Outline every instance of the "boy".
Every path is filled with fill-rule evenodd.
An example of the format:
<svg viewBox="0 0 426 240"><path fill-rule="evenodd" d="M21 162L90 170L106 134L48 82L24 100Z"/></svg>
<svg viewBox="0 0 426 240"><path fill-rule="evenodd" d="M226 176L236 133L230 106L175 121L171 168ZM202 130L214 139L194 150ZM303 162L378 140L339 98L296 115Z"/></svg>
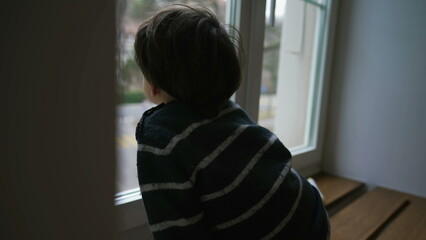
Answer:
<svg viewBox="0 0 426 240"><path fill-rule="evenodd" d="M240 65L235 47L227 33L213 14L207 10L185 6L173 6L159 12L140 26L135 41L135 58L145 77L144 91L149 100L159 105L145 112L137 127L138 155L137 162L139 181L151 229L156 239L314 239L326 239L328 235L328 218L318 192L301 176L291 168L291 154L274 134L253 122L239 106L228 100L240 85Z"/></svg>

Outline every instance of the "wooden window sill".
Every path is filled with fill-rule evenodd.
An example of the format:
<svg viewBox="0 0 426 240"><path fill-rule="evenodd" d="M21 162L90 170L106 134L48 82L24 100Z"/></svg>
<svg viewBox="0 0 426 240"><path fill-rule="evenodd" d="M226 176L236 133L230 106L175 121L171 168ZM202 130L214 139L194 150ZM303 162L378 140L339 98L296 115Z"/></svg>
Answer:
<svg viewBox="0 0 426 240"><path fill-rule="evenodd" d="M367 191L364 184L360 182L324 173L314 176L314 178L324 197L324 202L326 207L330 214L331 230L330 240L349 239L354 239L358 240L363 239L426 239L426 199L408 194L380 187L375 188L371 191Z"/></svg>

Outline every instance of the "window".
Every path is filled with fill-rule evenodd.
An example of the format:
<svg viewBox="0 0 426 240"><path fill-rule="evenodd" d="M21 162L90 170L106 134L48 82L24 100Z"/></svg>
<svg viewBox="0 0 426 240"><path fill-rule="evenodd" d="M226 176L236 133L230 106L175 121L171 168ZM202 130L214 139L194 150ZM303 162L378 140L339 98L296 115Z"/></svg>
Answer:
<svg viewBox="0 0 426 240"><path fill-rule="evenodd" d="M139 186L137 181L136 164L136 158L137 144L135 138L135 128L144 111L155 106L147 100L143 93L142 84L143 76L134 59L134 51L133 46L135 35L141 22L150 17L154 11L172 3L183 3L193 5L199 5L207 7L215 13L223 23L225 19L227 0L221 0L204 1L198 0L187 1L147 0L125 0L120 2L119 8L120 12L119 27L120 25L119 38L119 56L118 77L119 103L117 107L117 145L118 159L116 189L117 187L117 200L129 199L130 195L138 199Z"/></svg>
<svg viewBox="0 0 426 240"><path fill-rule="evenodd" d="M306 147L313 144L311 132L313 122L315 101L319 101L314 96L319 91L315 87L319 84L322 64L320 42L324 31L322 19L325 13L324 6L308 2L289 0L268 0L266 10L266 20L263 64L259 110L259 123L273 131L280 137L287 147L294 149Z"/></svg>
<svg viewBox="0 0 426 240"><path fill-rule="evenodd" d="M324 87L328 30L331 7L331 1L293 0L268 0L266 1L243 1L239 6L241 10L240 21L240 27L245 41L250 41L245 47L249 53L246 67L244 84L237 94L236 101L243 106L254 119L258 119L259 124L273 131L290 150L293 155L293 166L306 175L312 174L320 170L321 142L320 122L325 110L322 106L325 102ZM257 9L253 11L243 9Z"/></svg>
<svg viewBox="0 0 426 240"><path fill-rule="evenodd" d="M208 1L194 0L190 1L144 0L119 0L118 4L119 48L119 72L118 83L121 102L117 107L117 142L118 162L116 206L118 210L120 229L128 229L147 223L138 186L136 168L136 154L137 148L134 133L136 125L144 111L152 106L144 97L142 91L142 76L133 59L133 48L134 36L140 23L156 10L170 3L181 3L199 5L207 7L217 14L222 22L233 25L240 30L246 58L242 84L235 96L235 101L243 107L253 119L257 119L259 123L276 133L293 154L293 165L305 175L309 175L319 170L321 151L321 127L325 109L321 107L325 101L324 85L326 61L328 29L331 10L331 0L212 0Z"/></svg>

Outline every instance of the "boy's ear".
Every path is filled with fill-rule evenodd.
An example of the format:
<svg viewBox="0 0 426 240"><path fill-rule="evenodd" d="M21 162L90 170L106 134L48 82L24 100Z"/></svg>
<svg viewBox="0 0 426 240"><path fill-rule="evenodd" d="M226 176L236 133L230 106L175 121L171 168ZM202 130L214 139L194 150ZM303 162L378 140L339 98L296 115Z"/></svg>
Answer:
<svg viewBox="0 0 426 240"><path fill-rule="evenodd" d="M156 85L152 84L151 91L152 96L157 96L160 92L160 90Z"/></svg>

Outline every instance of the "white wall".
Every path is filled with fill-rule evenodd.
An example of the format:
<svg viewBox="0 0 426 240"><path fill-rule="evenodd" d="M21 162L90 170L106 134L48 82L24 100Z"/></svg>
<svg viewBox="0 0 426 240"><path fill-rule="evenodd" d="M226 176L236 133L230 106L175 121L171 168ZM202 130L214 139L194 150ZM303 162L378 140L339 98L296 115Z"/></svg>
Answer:
<svg viewBox="0 0 426 240"><path fill-rule="evenodd" d="M406 192L426 197L426 36L426 1L416 0L403 1L397 0L342 0L340 4L338 16L331 85L324 157L324 166L325 171Z"/></svg>
<svg viewBox="0 0 426 240"><path fill-rule="evenodd" d="M115 233L114 203L115 183L114 179L115 171L115 50L116 33L115 20L115 1L111 0L35 1L3 1L0 8L1 49L0 60L0 101L2 105L0 113L0 239L114 239Z"/></svg>

